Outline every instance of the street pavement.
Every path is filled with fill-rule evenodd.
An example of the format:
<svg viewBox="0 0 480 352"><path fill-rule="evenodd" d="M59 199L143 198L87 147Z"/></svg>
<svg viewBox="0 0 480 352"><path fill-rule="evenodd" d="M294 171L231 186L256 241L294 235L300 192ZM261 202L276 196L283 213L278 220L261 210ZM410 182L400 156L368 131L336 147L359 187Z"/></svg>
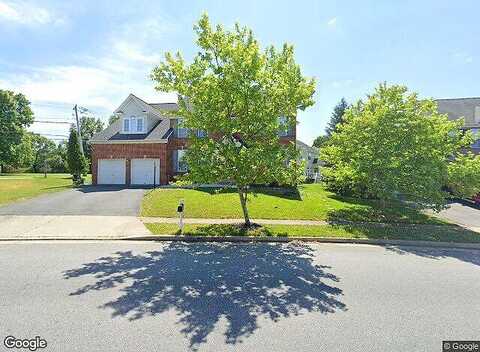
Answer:
<svg viewBox="0 0 480 352"><path fill-rule="evenodd" d="M0 341L9 335L24 339L39 336L48 342L46 351L385 351L441 351L441 340L480 340L480 252L473 250L452 250L411 247L390 247L336 244L234 244L230 243L86 242L63 241L59 242L5 242L0 244Z"/></svg>

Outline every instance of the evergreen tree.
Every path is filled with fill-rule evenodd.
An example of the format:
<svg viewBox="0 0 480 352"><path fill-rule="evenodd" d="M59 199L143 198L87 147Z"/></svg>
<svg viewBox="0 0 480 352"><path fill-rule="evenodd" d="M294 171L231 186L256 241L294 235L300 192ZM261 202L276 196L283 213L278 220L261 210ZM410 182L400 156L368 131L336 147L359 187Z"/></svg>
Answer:
<svg viewBox="0 0 480 352"><path fill-rule="evenodd" d="M80 144L77 132L73 127L70 131L69 139L67 149L67 162L69 171L72 175L72 177L74 184L83 184L83 180L82 175L85 175L88 171L88 164L86 159L82 153L80 148Z"/></svg>
<svg viewBox="0 0 480 352"><path fill-rule="evenodd" d="M344 122L344 115L346 110L348 109L349 105L346 100L342 98L339 103L335 106L326 130L327 136L330 137L333 133L337 131L337 126L342 123Z"/></svg>

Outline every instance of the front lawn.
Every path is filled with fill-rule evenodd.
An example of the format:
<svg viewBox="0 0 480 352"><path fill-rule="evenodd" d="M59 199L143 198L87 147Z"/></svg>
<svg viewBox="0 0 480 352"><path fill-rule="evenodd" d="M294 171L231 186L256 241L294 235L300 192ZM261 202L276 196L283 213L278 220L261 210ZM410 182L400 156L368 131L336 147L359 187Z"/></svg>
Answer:
<svg viewBox="0 0 480 352"><path fill-rule="evenodd" d="M34 197L44 193L53 192L64 190L72 187L71 175L67 174L48 174L46 179L43 174L27 173L18 173L16 174L0 174L0 204L3 204L18 200Z"/></svg>
<svg viewBox="0 0 480 352"><path fill-rule="evenodd" d="M328 225L314 226L280 225L268 225L257 228L253 230L247 231L241 226L237 225L199 225L187 224L184 228L184 236L212 236L216 237L235 236L290 237L312 237L358 239L410 240L444 242L473 243L480 243L480 233L470 231L455 225L440 226L432 225L418 225L414 226L397 224L384 226L360 225ZM178 235L178 226L174 224L154 223L147 223L146 226L153 234L164 235Z"/></svg>
<svg viewBox="0 0 480 352"><path fill-rule="evenodd" d="M264 219L294 219L334 221L339 220L346 220L360 222L417 223L442 224L442 221L424 214L400 203L392 203L383 209L378 202L369 200L341 197L327 191L319 184L306 184L294 189L255 188L249 196L248 207L251 218ZM202 188L198 189L157 189L150 192L145 196L142 206L142 215L154 217L177 217L176 210L179 200L183 199L185 203L185 217L190 218L243 218L238 195L235 189L223 189Z"/></svg>

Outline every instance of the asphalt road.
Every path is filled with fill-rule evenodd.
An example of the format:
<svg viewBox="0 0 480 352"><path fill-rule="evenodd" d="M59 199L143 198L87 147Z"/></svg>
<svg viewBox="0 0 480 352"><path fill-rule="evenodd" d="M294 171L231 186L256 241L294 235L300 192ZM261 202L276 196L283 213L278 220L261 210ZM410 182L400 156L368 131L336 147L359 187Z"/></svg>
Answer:
<svg viewBox="0 0 480 352"><path fill-rule="evenodd" d="M425 249L412 247L394 248L360 245L316 244L235 244L128 242L13 242L0 244L0 334L22 338L40 336L48 342L47 351L383 351L441 351L441 341L447 339L480 340L480 251Z"/></svg>
<svg viewBox="0 0 480 352"><path fill-rule="evenodd" d="M83 215L116 216L134 216L139 215L141 202L145 189L123 188L112 186L86 186L81 188L68 190L55 193L45 194L32 199L16 202L8 205L0 206L0 215Z"/></svg>

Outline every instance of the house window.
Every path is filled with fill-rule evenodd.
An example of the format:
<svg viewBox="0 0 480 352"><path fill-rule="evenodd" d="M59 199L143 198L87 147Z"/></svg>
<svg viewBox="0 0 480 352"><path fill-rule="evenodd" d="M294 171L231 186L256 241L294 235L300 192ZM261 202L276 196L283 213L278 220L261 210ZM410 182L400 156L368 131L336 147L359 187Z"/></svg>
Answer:
<svg viewBox="0 0 480 352"><path fill-rule="evenodd" d="M207 136L207 132L203 130L197 130L197 137L200 138L205 138Z"/></svg>
<svg viewBox="0 0 480 352"><path fill-rule="evenodd" d="M184 156L186 151L184 150L177 150L177 172L184 172L188 171L188 167Z"/></svg>
<svg viewBox="0 0 480 352"><path fill-rule="evenodd" d="M180 117L177 121L177 137L180 138L186 138L188 135L188 129L183 127L183 119L180 119Z"/></svg>
<svg viewBox="0 0 480 352"><path fill-rule="evenodd" d="M132 117L126 118L123 121L123 132L128 133L140 133L144 132L145 125L144 120L142 117L138 118L134 116L130 116Z"/></svg>
<svg viewBox="0 0 480 352"><path fill-rule="evenodd" d="M474 143L472 145L473 148L480 148L480 129L476 128L472 128L474 129L471 129L472 134L474 138Z"/></svg>
<svg viewBox="0 0 480 352"><path fill-rule="evenodd" d="M137 121L137 132L143 132L144 130L144 122L143 118L138 118Z"/></svg>
<svg viewBox="0 0 480 352"><path fill-rule="evenodd" d="M293 134L292 129L287 118L288 117L282 116L280 117L279 118L279 136L281 137L292 136Z"/></svg>

